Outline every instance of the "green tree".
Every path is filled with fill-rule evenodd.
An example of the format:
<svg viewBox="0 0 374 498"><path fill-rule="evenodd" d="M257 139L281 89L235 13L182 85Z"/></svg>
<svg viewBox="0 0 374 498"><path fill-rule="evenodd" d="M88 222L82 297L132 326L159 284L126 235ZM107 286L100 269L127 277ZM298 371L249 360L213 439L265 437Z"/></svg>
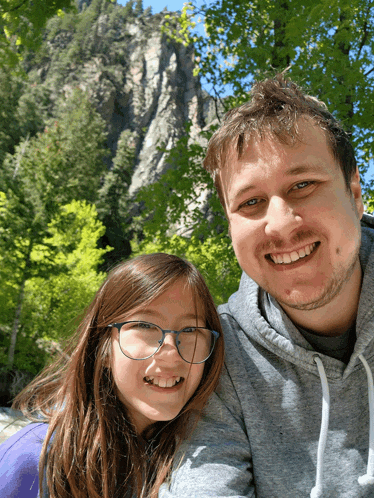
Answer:
<svg viewBox="0 0 374 498"><path fill-rule="evenodd" d="M58 113L59 119L34 138L20 144L13 156L8 155L3 164L2 171L4 186L3 205L0 214L0 248L6 254L7 262L15 268L13 286L17 291L9 352L9 366L13 363L15 346L24 299L26 282L31 278L39 277L44 278L51 274L61 272L64 268L56 264L55 257L56 248L46 237L49 224L62 205L77 199L95 202L102 174L106 171L104 141L105 141L104 122L84 95L80 92L75 92L70 99L62 104ZM33 255L36 247L43 248L46 257L36 261Z"/></svg>
<svg viewBox="0 0 374 498"><path fill-rule="evenodd" d="M144 11L143 4L143 0L136 0L134 12L135 16L138 17L142 15Z"/></svg>
<svg viewBox="0 0 374 498"><path fill-rule="evenodd" d="M35 50L40 44L42 40L42 32L48 19L56 15L60 15L75 8L75 0L0 0L0 67L11 65L15 66L18 62L26 48Z"/></svg>
<svg viewBox="0 0 374 498"><path fill-rule="evenodd" d="M228 236L224 234L208 237L203 241L194 236L190 237L186 237L175 235L168 237L163 237L160 233L150 237L147 233L142 242L132 241L133 257L139 254L147 254L155 252L164 252L174 254L191 261L200 271L205 279L216 305L226 302L231 294L237 290L241 274L241 270L238 264Z"/></svg>
<svg viewBox="0 0 374 498"><path fill-rule="evenodd" d="M48 20L56 16L63 18L67 13L77 13L76 0L0 0L0 67L9 66L14 68L19 61L23 59L25 53L29 51L38 52L43 38L44 30ZM82 34L86 33L89 28L89 22L91 21L107 8L108 4L114 4L116 0L93 0L88 9L90 14L84 16L80 19L81 23L80 32ZM80 41L85 45L85 40L81 37Z"/></svg>
<svg viewBox="0 0 374 498"><path fill-rule="evenodd" d="M39 270L25 282L24 300L19 321L18 335L22 338L16 344L14 367L36 374L47 360L50 353L59 349L59 345L69 334L77 324L76 320L90 301L104 277L104 273L98 273L97 269L102 256L111 248L99 249L96 243L106 229L98 219L95 207L83 201L75 201L61 207L48 225L42 244L35 244L30 255L31 262L40 268L47 259L48 265L65 271L46 272L43 276ZM9 335L5 333L9 328L9 319L14 311L14 299L17 295L8 288L14 281L11 275L15 268L5 256L0 257L2 271L0 275L1 288L0 299L2 306L1 329L0 363L7 363L5 355L9 348ZM22 243L21 235L14 243L14 247Z"/></svg>
<svg viewBox="0 0 374 498"><path fill-rule="evenodd" d="M135 149L131 133L127 130L123 130L118 141L116 155L113 161L112 168L105 174L103 182L98 194L97 207L100 219L104 224L106 228L105 233L101 239L101 243L103 247L110 245L114 250L105 255L104 269L108 269L117 261L128 258L131 253L130 239L132 235L131 224L131 202L127 194L128 188L131 181L131 177L135 162Z"/></svg>
<svg viewBox="0 0 374 498"><path fill-rule="evenodd" d="M2 299L5 311L2 317L1 329L10 337L10 344L8 348L8 363L10 367L13 365L16 342L25 294L25 286L28 279L34 276L46 277L53 271L62 271L62 267L58 269L53 265L54 248L47 243L43 244L43 239L46 232L47 224L36 210L34 210L33 202L27 198L27 194L19 185L13 186L13 190L8 189L6 194L2 192L0 215L0 231L1 265L2 269L0 275L3 285ZM42 260L34 260L32 254L36 246L40 247L44 246L46 257Z"/></svg>
<svg viewBox="0 0 374 498"><path fill-rule="evenodd" d="M0 69L0 99L1 103L0 112L0 164L1 164L7 151L14 152L14 147L19 141L20 135L19 124L17 118L17 114L18 102L21 95L21 85L19 80L18 80L8 71Z"/></svg>
<svg viewBox="0 0 374 498"><path fill-rule="evenodd" d="M35 86L28 88L24 79L12 73L9 68L4 67L0 69L0 163L1 165L7 153L13 154L16 146L24 138L33 136L42 129L43 121L43 100L45 101L47 97L42 98L43 90Z"/></svg>

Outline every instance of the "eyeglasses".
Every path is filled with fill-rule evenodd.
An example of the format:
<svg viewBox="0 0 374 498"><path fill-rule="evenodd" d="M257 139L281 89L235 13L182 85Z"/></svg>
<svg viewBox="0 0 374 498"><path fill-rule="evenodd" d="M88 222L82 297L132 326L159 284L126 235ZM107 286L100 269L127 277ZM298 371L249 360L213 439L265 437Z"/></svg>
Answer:
<svg viewBox="0 0 374 498"><path fill-rule="evenodd" d="M113 327L118 329L119 335L119 345L122 353L127 357L134 360L144 360L150 358L159 351L163 344L167 333L176 334L176 347L181 358L185 361L192 364L197 364L205 362L211 355L214 349L215 343L220 334L218 332L202 327L186 327L180 331L166 330L152 323L140 321L128 321L126 322L109 324L108 327Z"/></svg>

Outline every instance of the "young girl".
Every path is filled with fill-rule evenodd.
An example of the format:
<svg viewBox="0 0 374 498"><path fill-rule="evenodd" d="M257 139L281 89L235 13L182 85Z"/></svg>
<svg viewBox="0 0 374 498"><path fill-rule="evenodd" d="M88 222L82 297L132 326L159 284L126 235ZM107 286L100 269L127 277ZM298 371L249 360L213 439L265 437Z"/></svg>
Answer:
<svg viewBox="0 0 374 498"><path fill-rule="evenodd" d="M156 497L158 488L167 476L177 447L190 433L203 407L217 385L224 355L220 323L212 298L202 277L193 265L175 256L160 253L141 256L117 266L108 276L89 307L78 330L74 348L63 358L49 367L16 398L12 408L19 409L34 422L19 431L0 446L0 496L29 498L39 496L54 498L109 498Z"/></svg>

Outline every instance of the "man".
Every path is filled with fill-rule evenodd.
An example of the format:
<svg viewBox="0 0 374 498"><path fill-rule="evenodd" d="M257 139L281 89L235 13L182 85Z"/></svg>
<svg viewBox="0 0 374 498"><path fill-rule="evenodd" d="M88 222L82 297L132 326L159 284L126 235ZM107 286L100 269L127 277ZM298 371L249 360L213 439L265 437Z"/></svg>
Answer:
<svg viewBox="0 0 374 498"><path fill-rule="evenodd" d="M183 461L175 469L169 486L163 485L160 497L245 497L270 498L330 497L353 498L374 496L374 393L371 373L374 369L374 294L373 289L374 261L374 219L363 212L360 183L353 151L347 136L322 102L305 94L293 83L279 76L253 85L251 102L229 112L223 124L210 141L204 166L212 175L228 219L233 246L243 272L239 289L220 310L226 340L226 368L221 382L188 446L182 447Z"/></svg>

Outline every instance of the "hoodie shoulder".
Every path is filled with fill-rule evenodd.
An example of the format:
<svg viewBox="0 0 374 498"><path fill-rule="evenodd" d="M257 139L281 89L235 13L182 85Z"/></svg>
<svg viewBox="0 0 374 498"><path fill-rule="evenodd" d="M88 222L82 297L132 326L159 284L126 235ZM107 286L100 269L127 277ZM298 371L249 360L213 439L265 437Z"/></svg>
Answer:
<svg viewBox="0 0 374 498"><path fill-rule="evenodd" d="M370 214L366 213L363 213L363 215L361 219L361 227L364 228L369 228L374 229L374 216Z"/></svg>
<svg viewBox="0 0 374 498"><path fill-rule="evenodd" d="M364 213L362 219L361 218L362 238L360 252L360 261L363 269L365 272L369 260L373 261L373 256L370 255L374 252L374 216Z"/></svg>

